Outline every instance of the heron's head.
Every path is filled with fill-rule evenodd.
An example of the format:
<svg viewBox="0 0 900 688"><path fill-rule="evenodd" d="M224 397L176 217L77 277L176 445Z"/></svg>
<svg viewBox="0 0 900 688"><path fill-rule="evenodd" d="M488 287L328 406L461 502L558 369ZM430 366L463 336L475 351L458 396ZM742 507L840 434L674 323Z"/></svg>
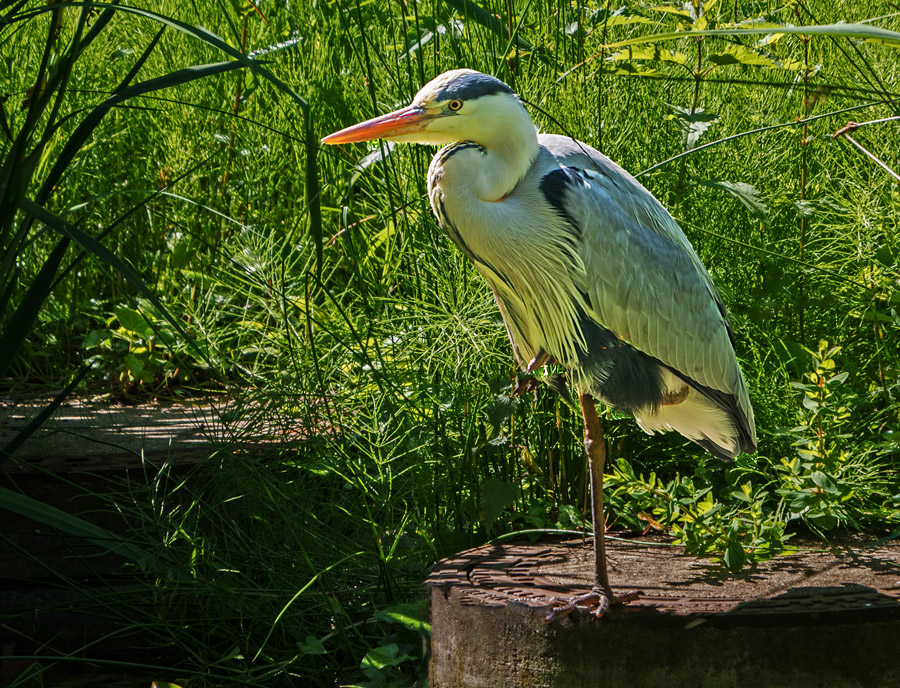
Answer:
<svg viewBox="0 0 900 688"><path fill-rule="evenodd" d="M517 133L521 129L534 131L530 118L519 100L507 85L494 77L471 70L462 69L445 72L425 85L415 96L412 105L339 131L324 138L323 143L338 144L378 139L436 145L443 145L462 140L469 140L487 146L495 139Z"/></svg>

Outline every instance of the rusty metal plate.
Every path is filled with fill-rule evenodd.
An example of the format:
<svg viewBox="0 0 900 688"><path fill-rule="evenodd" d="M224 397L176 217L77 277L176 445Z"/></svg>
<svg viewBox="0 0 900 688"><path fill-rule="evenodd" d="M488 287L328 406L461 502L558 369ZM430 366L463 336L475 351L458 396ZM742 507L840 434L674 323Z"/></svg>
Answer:
<svg viewBox="0 0 900 688"><path fill-rule="evenodd" d="M641 589L644 595L622 608L627 617L642 615L663 616L690 624L709 622L731 624L770 623L800 624L873 618L877 615L900 615L900 546L890 543L874 546L855 540L826 552L815 542L816 549L774 559L732 576L707 561L685 556L682 548L658 541L611 540L607 543L611 578L615 593ZM521 605L548 610L590 590L592 577L592 541L570 540L540 544L522 543L484 545L447 558L434 567L426 583L429 587L456 588L462 604L496 607Z"/></svg>

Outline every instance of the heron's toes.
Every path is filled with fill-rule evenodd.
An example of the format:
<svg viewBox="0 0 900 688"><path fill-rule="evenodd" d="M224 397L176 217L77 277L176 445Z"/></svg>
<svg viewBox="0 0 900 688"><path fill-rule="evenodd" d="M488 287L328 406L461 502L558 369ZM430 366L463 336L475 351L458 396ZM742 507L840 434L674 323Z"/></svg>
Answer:
<svg viewBox="0 0 900 688"><path fill-rule="evenodd" d="M564 618L576 609L582 610L598 618L602 618L612 605L626 604L640 597L643 593L639 591L633 591L617 595L598 589L594 589L589 592L570 599L562 598L554 598L553 602L554 606L544 617L544 622L548 624L558 619Z"/></svg>
<svg viewBox="0 0 900 688"><path fill-rule="evenodd" d="M529 375L521 375L516 378L515 384L512 391L512 395L519 397L534 391L540 383L536 377Z"/></svg>

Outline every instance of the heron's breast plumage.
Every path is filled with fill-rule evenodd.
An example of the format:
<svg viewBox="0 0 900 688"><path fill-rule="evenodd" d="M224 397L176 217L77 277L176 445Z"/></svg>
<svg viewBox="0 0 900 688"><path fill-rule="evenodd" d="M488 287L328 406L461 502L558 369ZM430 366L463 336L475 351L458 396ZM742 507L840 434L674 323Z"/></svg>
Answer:
<svg viewBox="0 0 900 688"><path fill-rule="evenodd" d="M428 178L430 200L436 216L449 237L472 261L491 286L504 313L513 343L521 362L527 362L542 349L564 364L576 363L579 349L587 347L579 325L583 311L582 295L577 286L585 281L585 268L579 253L578 231L543 201L539 186L544 170L558 167L545 151L508 194L498 200L480 200L471 187L471 176L465 172L485 154L474 144L463 142L440 150L432 162Z"/></svg>

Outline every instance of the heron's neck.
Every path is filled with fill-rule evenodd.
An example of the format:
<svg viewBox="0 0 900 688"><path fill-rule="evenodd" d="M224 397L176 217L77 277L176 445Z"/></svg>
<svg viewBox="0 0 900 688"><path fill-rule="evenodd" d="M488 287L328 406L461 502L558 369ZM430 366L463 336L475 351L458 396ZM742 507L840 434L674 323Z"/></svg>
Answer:
<svg viewBox="0 0 900 688"><path fill-rule="evenodd" d="M440 185L445 194L460 194L483 201L496 202L508 196L525 175L538 154L537 135L531 122L526 113L523 125L497 129L491 132L491 136L478 141L462 141L451 144L438 152L433 163L433 173L435 164L440 168Z"/></svg>

